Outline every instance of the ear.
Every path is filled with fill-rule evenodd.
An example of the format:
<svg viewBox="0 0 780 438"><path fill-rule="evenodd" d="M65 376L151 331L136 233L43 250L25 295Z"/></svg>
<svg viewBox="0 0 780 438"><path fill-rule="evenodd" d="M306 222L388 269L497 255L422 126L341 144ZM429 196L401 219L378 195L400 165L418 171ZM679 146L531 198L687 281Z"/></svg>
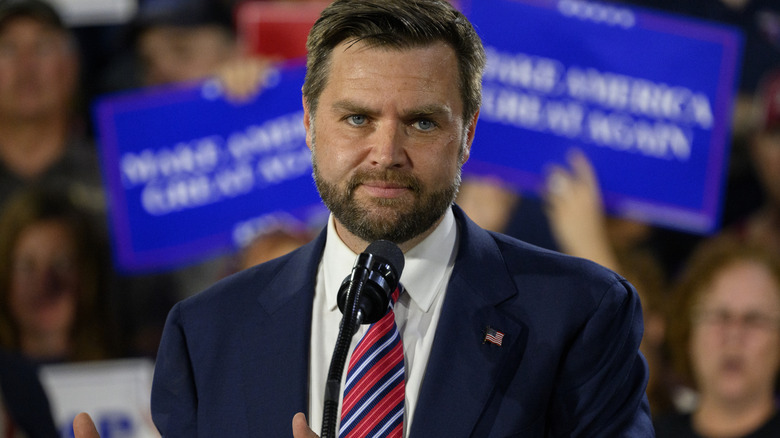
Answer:
<svg viewBox="0 0 780 438"><path fill-rule="evenodd" d="M307 101L304 96L302 99L302 103L304 111L303 122L305 128L306 134L306 142L307 146L311 151L312 145L312 125L311 125L313 121L311 115L309 106Z"/></svg>
<svg viewBox="0 0 780 438"><path fill-rule="evenodd" d="M466 133L467 138L466 141L466 146L463 155L461 165L465 164L470 156L470 151L475 135L477 123L479 115L479 109L472 117L469 124L468 129Z"/></svg>

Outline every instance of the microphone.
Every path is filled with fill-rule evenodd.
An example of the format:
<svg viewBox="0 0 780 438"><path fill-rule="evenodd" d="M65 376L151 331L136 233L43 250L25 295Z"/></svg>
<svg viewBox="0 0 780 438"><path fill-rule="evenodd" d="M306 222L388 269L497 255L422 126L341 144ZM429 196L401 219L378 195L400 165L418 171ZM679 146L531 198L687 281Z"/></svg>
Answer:
<svg viewBox="0 0 780 438"><path fill-rule="evenodd" d="M351 274L345 278L340 287L337 297L338 306L342 313L346 315L347 306L349 302L350 293L358 298L356 314L358 320L355 329L362 323L369 324L379 321L386 314L390 297L398 285L400 277L404 267L404 257L402 251L392 242L384 240L379 240L370 244L365 251L358 256Z"/></svg>
<svg viewBox="0 0 780 438"><path fill-rule="evenodd" d="M398 285L404 265L404 256L399 247L390 241L378 240L370 244L365 251L358 256L350 275L345 278L340 287L337 297L338 306L343 315L326 382L322 428L321 433L322 438L335 438L338 406L340 395L341 379L352 337L362 323L373 323L378 321L387 313L390 296Z"/></svg>

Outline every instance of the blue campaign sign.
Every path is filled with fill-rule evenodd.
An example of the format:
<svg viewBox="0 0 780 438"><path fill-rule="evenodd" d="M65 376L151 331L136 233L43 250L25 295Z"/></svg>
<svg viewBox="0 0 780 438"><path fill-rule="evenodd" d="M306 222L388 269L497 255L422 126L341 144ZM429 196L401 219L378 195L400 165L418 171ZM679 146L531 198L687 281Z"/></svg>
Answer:
<svg viewBox="0 0 780 438"><path fill-rule="evenodd" d="M109 96L100 100L94 110L105 178L109 191L109 209L114 251L118 266L125 270L142 270L172 267L245 244L259 231L282 222L304 224L321 219L324 210L311 177L310 152L306 145L300 92L306 70L299 66L289 66L274 71L265 90L250 103L233 103L225 98L216 81Z"/></svg>
<svg viewBox="0 0 780 438"><path fill-rule="evenodd" d="M579 147L592 162L599 177L605 208L611 213L690 232L709 233L718 228L722 188L728 155L732 100L735 92L742 38L737 30L716 24L640 9L580 0L479 0L462 4L483 39L488 56L480 118L470 160L464 168L464 173L497 175L521 191L537 196L542 193L545 170L551 163L563 164L568 150Z"/></svg>

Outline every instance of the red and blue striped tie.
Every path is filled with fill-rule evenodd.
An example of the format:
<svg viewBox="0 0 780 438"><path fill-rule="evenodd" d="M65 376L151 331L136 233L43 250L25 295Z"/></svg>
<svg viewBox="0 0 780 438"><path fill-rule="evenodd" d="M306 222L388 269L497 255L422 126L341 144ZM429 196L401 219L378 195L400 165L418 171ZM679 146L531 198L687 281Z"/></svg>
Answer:
<svg viewBox="0 0 780 438"><path fill-rule="evenodd" d="M405 396L404 371L404 355L401 337L395 322L393 306L402 292L403 287L399 285L392 295L387 314L380 320L370 326L353 351L349 364L343 399L339 438L390 437L400 438L403 433L404 400Z"/></svg>

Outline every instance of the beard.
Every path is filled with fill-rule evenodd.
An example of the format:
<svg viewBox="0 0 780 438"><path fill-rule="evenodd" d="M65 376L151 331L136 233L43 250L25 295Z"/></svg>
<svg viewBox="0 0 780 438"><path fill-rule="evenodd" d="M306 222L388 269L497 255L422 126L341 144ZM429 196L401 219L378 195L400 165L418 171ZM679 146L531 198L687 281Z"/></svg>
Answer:
<svg viewBox="0 0 780 438"><path fill-rule="evenodd" d="M344 188L324 180L317 166L316 149L313 143L312 150L313 177L321 199L338 221L351 233L365 241L387 240L399 244L406 242L429 230L445 213L452 206L461 182L461 166L459 165L455 177L451 183L442 189L431 192L410 172L392 169L378 170L357 170L350 178ZM413 194L413 200L403 199L373 198L360 202L355 197L355 190L366 181L385 181L405 187Z"/></svg>

